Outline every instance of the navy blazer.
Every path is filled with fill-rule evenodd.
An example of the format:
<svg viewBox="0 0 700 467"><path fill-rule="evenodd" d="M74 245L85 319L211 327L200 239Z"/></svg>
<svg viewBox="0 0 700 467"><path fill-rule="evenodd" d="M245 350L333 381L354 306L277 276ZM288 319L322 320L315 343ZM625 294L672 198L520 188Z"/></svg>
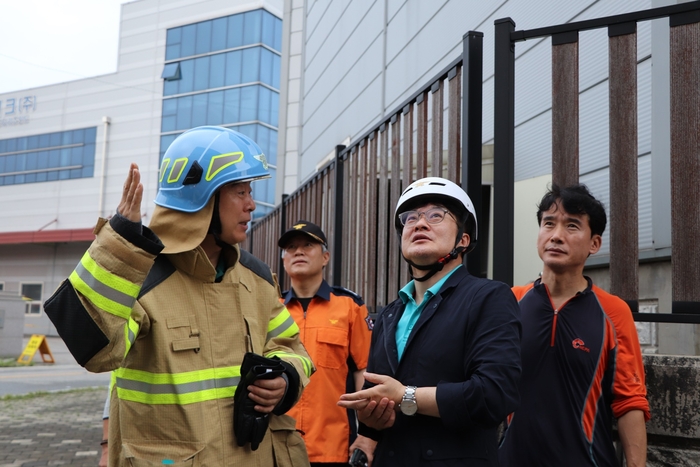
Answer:
<svg viewBox="0 0 700 467"><path fill-rule="evenodd" d="M521 327L517 302L509 287L502 283L473 277L462 267L453 273L440 290L425 306L409 337L402 358L399 363L396 342L396 327L405 307L399 298L381 311L374 326L367 371L390 376L404 384L420 387L437 387L436 396L440 418L421 415L407 416L398 411L394 426L379 433L362 425L359 432L379 440L375 453L374 465L381 467L416 465L465 466L498 466L497 430L500 423L517 408L519 402L518 383L521 371L520 348Z"/></svg>

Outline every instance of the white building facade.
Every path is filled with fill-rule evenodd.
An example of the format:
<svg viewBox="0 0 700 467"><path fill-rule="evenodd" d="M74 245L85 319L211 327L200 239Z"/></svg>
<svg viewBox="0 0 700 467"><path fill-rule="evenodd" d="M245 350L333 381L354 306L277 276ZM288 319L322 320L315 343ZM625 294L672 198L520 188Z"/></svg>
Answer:
<svg viewBox="0 0 700 467"><path fill-rule="evenodd" d="M274 178L256 183L254 196L258 206L256 215L265 215L274 205L282 32L283 0L139 0L122 5L118 65L115 73L48 86L0 94L0 290L21 294L26 298L25 334L55 334L55 330L42 311L42 303L74 269L93 237L92 230L98 217L113 216L121 197L123 183L131 161L140 165L144 187L143 224L149 223L158 186L158 171L162 155L175 137L192 126L219 125L238 130L257 141L267 156Z"/></svg>

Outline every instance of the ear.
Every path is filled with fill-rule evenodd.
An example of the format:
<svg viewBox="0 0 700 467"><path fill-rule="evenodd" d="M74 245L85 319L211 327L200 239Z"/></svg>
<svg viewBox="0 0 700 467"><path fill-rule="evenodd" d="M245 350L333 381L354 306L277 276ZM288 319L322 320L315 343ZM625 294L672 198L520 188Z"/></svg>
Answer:
<svg viewBox="0 0 700 467"><path fill-rule="evenodd" d="M463 233L460 241L457 246L459 247L460 246L465 248L466 249L470 245L471 241L469 234L465 233Z"/></svg>
<svg viewBox="0 0 700 467"><path fill-rule="evenodd" d="M330 257L330 253L329 251L325 251L323 254L323 267L324 267L328 264Z"/></svg>
<svg viewBox="0 0 700 467"><path fill-rule="evenodd" d="M590 245L589 252L589 256L598 252L600 249L602 245L602 239L601 235L595 234L597 235L592 235Z"/></svg>

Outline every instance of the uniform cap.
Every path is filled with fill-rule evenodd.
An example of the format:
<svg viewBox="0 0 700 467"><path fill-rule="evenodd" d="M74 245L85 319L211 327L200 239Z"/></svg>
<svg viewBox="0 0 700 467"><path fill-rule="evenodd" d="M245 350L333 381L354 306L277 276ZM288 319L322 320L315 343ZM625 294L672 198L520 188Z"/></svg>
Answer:
<svg viewBox="0 0 700 467"><path fill-rule="evenodd" d="M309 237L314 241L322 244L327 247L327 242L325 234L319 226L308 221L300 220L295 224L280 237L278 244L279 248L284 248L294 236L300 233L304 234Z"/></svg>

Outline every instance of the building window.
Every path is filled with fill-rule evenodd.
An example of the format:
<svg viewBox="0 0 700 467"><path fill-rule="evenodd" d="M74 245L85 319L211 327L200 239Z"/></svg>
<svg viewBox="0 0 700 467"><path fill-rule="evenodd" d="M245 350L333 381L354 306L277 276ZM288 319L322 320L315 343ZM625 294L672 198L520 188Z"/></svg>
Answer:
<svg viewBox="0 0 700 467"><path fill-rule="evenodd" d="M14 138L0 140L0 186L92 177L94 172L96 127Z"/></svg>
<svg viewBox="0 0 700 467"><path fill-rule="evenodd" d="M170 63L165 65L162 73L161 78L167 81L173 81L181 79L180 66L179 61L174 63Z"/></svg>
<svg viewBox="0 0 700 467"><path fill-rule="evenodd" d="M166 61L223 50L241 47L253 44L263 44L276 51L281 51L282 33L282 20L263 9L259 9L224 17L174 28L168 29L166 40Z"/></svg>
<svg viewBox="0 0 700 467"><path fill-rule="evenodd" d="M4 291L4 282L0 282L0 292Z"/></svg>
<svg viewBox="0 0 700 467"><path fill-rule="evenodd" d="M22 297L26 302L25 314L36 315L40 314L41 308L43 289L43 283L22 283L20 293Z"/></svg>
<svg viewBox="0 0 700 467"><path fill-rule="evenodd" d="M191 128L206 125L224 126L247 135L259 144L268 161L272 178L256 182L253 195L257 205L254 217L261 217L274 208L278 116L281 60L282 20L262 8L251 11L168 29L166 39L165 66L163 72L163 92L160 152L161 159L169 146L178 135Z"/></svg>
<svg viewBox="0 0 700 467"><path fill-rule="evenodd" d="M163 96L170 96L244 84L260 82L276 90L280 88L280 55L260 46L256 46L243 49L166 64L161 76L164 80ZM168 79L174 72L176 76Z"/></svg>

